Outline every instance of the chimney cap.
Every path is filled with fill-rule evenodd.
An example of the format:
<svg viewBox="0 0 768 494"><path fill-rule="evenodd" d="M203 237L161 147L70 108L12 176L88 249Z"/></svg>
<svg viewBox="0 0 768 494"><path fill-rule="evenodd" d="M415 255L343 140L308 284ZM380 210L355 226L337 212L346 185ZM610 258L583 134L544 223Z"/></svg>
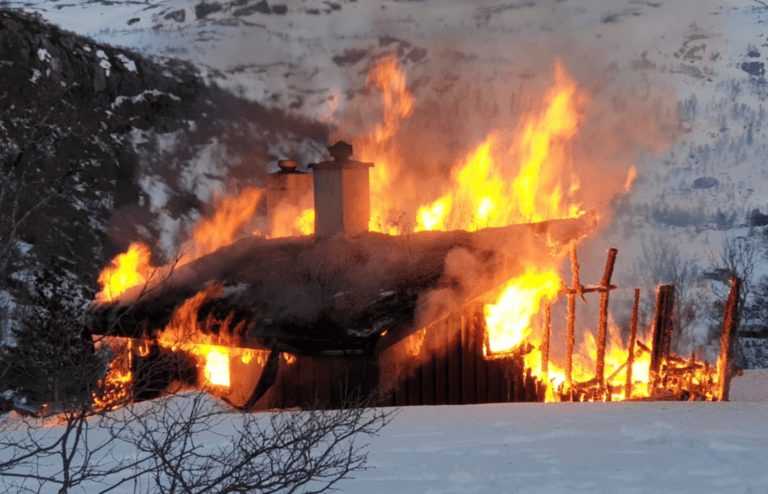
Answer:
<svg viewBox="0 0 768 494"><path fill-rule="evenodd" d="M353 154L353 149L352 145L343 141L339 141L332 145L328 147L329 152L336 162L340 162L341 163L347 161Z"/></svg>
<svg viewBox="0 0 768 494"><path fill-rule="evenodd" d="M334 145L327 147L333 159L317 163L309 164L307 168L316 169L343 169L370 168L374 166L374 163L361 162L349 159L352 155L353 151L352 145L343 141L338 141Z"/></svg>
<svg viewBox="0 0 768 494"><path fill-rule="evenodd" d="M277 164L281 172L290 173L301 173L297 170L300 165L299 160L291 159L287 159L283 160L278 160Z"/></svg>

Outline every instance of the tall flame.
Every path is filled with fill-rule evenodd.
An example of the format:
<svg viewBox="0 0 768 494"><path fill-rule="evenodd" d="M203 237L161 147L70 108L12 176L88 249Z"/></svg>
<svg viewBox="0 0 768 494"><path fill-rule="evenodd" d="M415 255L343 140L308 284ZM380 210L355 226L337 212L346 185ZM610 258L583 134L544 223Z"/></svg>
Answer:
<svg viewBox="0 0 768 494"><path fill-rule="evenodd" d="M561 64L556 64L554 85L546 92L543 110L523 117L511 139L511 144L504 145L501 135L492 132L466 159L463 165L453 169L450 190L440 198L418 210L416 231L465 229L469 230L561 218L579 217L583 212L573 198L579 187L578 179L571 170L570 141L577 133L580 116L580 106L584 104L584 97L579 94L576 85Z"/></svg>
<svg viewBox="0 0 768 494"><path fill-rule="evenodd" d="M401 176L404 166L404 159L400 153L395 139L401 120L409 117L413 111L416 101L407 89L406 76L399 68L394 54L383 58L371 67L367 76L367 85L381 92L383 107L383 119L371 131L354 139L355 152L364 161L374 162L375 166L371 170L370 184L371 206L370 230L393 234L403 233L391 221L392 216L400 210L398 189L401 185Z"/></svg>

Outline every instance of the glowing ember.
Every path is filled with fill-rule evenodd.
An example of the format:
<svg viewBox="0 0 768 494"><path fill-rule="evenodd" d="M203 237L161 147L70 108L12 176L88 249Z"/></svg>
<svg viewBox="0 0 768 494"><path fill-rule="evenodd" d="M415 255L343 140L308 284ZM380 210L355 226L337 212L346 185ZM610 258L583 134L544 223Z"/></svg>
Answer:
<svg viewBox="0 0 768 494"><path fill-rule="evenodd" d="M151 253L148 246L140 242L130 244L128 251L117 256L100 274L98 281L103 289L96 295L96 302L108 302L113 300L128 289L134 286L146 284L154 269L150 265Z"/></svg>
<svg viewBox="0 0 768 494"><path fill-rule="evenodd" d="M100 337L96 344L110 346L115 356L111 361L104 380L98 381L98 391L93 393L94 408L101 410L110 410L118 408L130 402L132 393L133 375L133 356L132 352L133 341L129 339L121 339L105 337Z"/></svg>

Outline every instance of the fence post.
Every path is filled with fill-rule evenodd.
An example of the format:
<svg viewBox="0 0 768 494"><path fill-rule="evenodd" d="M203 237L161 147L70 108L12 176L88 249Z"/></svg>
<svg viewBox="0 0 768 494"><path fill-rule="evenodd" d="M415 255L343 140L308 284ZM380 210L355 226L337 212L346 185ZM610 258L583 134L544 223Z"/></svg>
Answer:
<svg viewBox="0 0 768 494"><path fill-rule="evenodd" d="M723 331L721 339L721 346L720 355L718 360L717 379L717 396L720 401L728 401L729 397L730 380L734 372L734 345L735 337L740 321L740 316L738 312L738 307L740 296L740 291L742 282L740 278L732 278L730 281L731 287L725 308L723 323Z"/></svg>
<svg viewBox="0 0 768 494"><path fill-rule="evenodd" d="M575 241L572 241L570 248L572 268L572 285L571 290L568 294L568 307L567 324L566 347L566 364L565 368L566 390L570 389L572 385L572 363L575 339L575 329L576 295L581 292L581 287L579 277L579 266L577 258Z"/></svg>
<svg viewBox="0 0 768 494"><path fill-rule="evenodd" d="M602 392L605 386L605 358L608 318L609 292L610 284L617 254L617 248L610 248L608 255L604 275L601 281L601 292L599 310L599 317L597 347L596 376L599 387Z"/></svg>
<svg viewBox="0 0 768 494"><path fill-rule="evenodd" d="M632 395L633 378L632 373L634 361L635 342L636 340L640 293L640 289L635 287L634 296L634 302L631 320L629 350L627 365L625 391L625 398L630 399Z"/></svg>

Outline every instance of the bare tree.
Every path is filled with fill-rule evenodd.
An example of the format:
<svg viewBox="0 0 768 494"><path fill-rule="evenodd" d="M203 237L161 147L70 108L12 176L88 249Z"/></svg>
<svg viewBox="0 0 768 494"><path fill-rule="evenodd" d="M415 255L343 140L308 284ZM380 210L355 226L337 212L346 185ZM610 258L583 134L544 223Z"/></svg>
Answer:
<svg viewBox="0 0 768 494"><path fill-rule="evenodd" d="M92 493L107 493L134 479L144 471L141 465L149 465L149 457L138 455L123 455L120 450L124 443L119 439L129 424L110 425L109 429L104 427L104 415L96 415L89 406L80 404L69 407L64 411L47 417L30 417L5 421L0 428L0 448L3 452L3 459L0 463L0 481L6 492L31 493L50 492L51 486L56 486L58 494L67 494L70 489L80 486Z"/></svg>
<svg viewBox="0 0 768 494"><path fill-rule="evenodd" d="M752 236L737 236L725 232L722 237L721 249L715 250L708 246L708 255L712 268L702 276L710 280L710 285L715 300L709 307L708 315L711 320L710 329L710 339L714 340L718 339L722 330L721 325L724 308L724 302L727 298L730 287L730 279L736 277L742 280L738 309L738 315L740 319L740 329L748 326L751 312L744 309L754 288L754 273L761 256L761 249L757 240ZM743 368L747 366L737 332L734 336L735 340L735 353L737 365Z"/></svg>
<svg viewBox="0 0 768 494"><path fill-rule="evenodd" d="M130 416L130 420L141 425L133 431L138 433L128 439L138 451L153 458L150 474L142 479L152 491L164 494L179 493L227 493L258 492L262 493L325 492L351 473L365 467L367 454L357 440L359 435L374 436L392 419L394 411L367 407L370 403L354 399L346 403L346 407L336 410L286 411L272 413L232 415L232 410L211 402L204 393L199 392L182 401L170 398L159 401L154 414Z"/></svg>
<svg viewBox="0 0 768 494"><path fill-rule="evenodd" d="M727 233L723 233L720 249L713 249L708 245L708 257L712 268L703 276L712 281L712 290L718 298L725 300L730 289L729 280L734 277L739 277L742 281L741 295L738 308L743 327L747 325L749 321L745 318L744 309L746 302L754 287L754 276L755 270L761 257L761 251L759 243L753 236L737 236Z"/></svg>
<svg viewBox="0 0 768 494"><path fill-rule="evenodd" d="M700 267L695 259L685 257L680 251L679 247L673 243L669 236L659 233L642 242L641 257L635 261L633 268L633 276L644 290L645 295L641 303L641 326L648 324L648 318L653 313L655 301L655 287L664 284L675 284L676 291L674 312L675 313L672 350L677 353L686 353L694 343L693 329L701 317L704 306L703 290L699 282L700 276Z"/></svg>
<svg viewBox="0 0 768 494"><path fill-rule="evenodd" d="M367 454L358 437L375 435L394 417L395 410L368 407L373 402L356 399L348 400L343 409L243 414L199 391L183 396L175 395L109 412L97 413L87 407L76 407L48 419L58 421L54 427L43 427L39 417L6 422L0 430L0 443L6 459L0 462L0 481L7 492L44 492L54 485L64 494L76 486L88 492L107 493L132 482L134 492L181 493L187 494L260 492L265 493L325 493L351 473L366 468Z"/></svg>

